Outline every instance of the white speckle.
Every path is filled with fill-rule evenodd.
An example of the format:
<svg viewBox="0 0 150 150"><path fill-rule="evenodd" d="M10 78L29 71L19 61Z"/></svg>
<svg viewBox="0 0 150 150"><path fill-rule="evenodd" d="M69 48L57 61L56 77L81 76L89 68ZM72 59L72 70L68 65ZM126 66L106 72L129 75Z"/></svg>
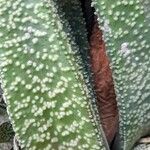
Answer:
<svg viewBox="0 0 150 150"><path fill-rule="evenodd" d="M125 56L129 55L130 53L130 49L127 47L129 47L129 43L126 42L122 44L121 47L121 53Z"/></svg>
<svg viewBox="0 0 150 150"><path fill-rule="evenodd" d="M111 28L109 26L109 21L107 20L105 20L104 25L104 32L108 32L111 33Z"/></svg>
<svg viewBox="0 0 150 150"><path fill-rule="evenodd" d="M32 38L32 41L35 45L38 41L38 38L34 38L33 40Z"/></svg>

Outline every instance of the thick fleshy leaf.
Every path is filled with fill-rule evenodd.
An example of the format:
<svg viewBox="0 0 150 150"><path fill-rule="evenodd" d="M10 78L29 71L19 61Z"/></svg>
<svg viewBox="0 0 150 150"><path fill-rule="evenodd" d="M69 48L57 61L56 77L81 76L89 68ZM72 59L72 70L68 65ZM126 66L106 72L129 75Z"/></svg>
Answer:
<svg viewBox="0 0 150 150"><path fill-rule="evenodd" d="M92 110L90 98L87 86L83 77L82 66L79 66L81 59L79 55L77 55L78 47L75 42L70 40L68 34L64 29L57 11L57 6L53 1L41 0L30 1L26 0L10 0L9 2L5 0L0 0L0 48L0 66L2 70L2 78L4 90L4 93L7 99L8 110L17 138L20 142L21 146L29 150L43 149L47 150L54 149L97 149L106 150L105 146L103 142L103 138L99 127Z"/></svg>
<svg viewBox="0 0 150 150"><path fill-rule="evenodd" d="M111 61L111 66L113 73L113 78L114 80L120 117L120 129L119 127L120 135L119 146L118 146L120 150L129 150L133 148L133 146L138 140L141 137L148 134L150 131L150 37L150 32L149 23L146 18L147 15L144 9L143 3L139 0L130 1L126 0L117 0L113 1L107 0L93 0L92 4L95 8L97 13L100 26L104 33L105 38L105 42L107 46L107 53Z"/></svg>

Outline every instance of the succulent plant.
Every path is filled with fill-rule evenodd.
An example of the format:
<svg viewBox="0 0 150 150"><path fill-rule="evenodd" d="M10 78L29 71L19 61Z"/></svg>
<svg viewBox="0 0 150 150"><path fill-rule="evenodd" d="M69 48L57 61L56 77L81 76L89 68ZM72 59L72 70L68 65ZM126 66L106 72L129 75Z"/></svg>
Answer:
<svg viewBox="0 0 150 150"><path fill-rule="evenodd" d="M33 1L23 0L0 0L0 68L5 101L6 101L8 114L15 133L15 137L19 142L22 149L33 150L53 150L57 149L62 150L79 150L110 150L109 145L114 141L114 150L130 150L142 136L147 136L150 132L150 68L150 44L149 37L150 33L149 14L150 10L148 6L150 4L148 0L134 0L129 1L125 0L117 0L113 1L105 0L93 0L92 5L95 9L98 18L99 28L104 36L103 41L106 45L106 50L105 59L110 59L110 64L105 61L107 68L104 72L108 75L109 83L113 80L114 84L105 84L112 86L108 89L108 93L113 95L112 101L107 102L111 97L104 98L107 104L111 103L107 109L116 110L112 117L113 121L106 118L107 114L106 110L103 111L103 106L101 100L98 96L98 88L103 88L95 79L100 80L94 69L95 57L101 59L92 53L93 44L88 41L97 37L93 35L91 38L87 38L93 33L91 19L87 12L82 13L83 5L83 0L37 0ZM0 131L10 131L11 138L14 134L10 126L9 130L0 126ZM110 134L107 130L112 122L113 123ZM107 81L104 74L102 80ZM91 13L94 9L89 7ZM117 131L117 124L119 124L119 130ZM119 113L119 122L118 119L118 111ZM106 125L103 121L106 120Z"/></svg>
<svg viewBox="0 0 150 150"><path fill-rule="evenodd" d="M136 141L142 136L150 132L150 95L149 88L150 90L150 56L150 45L149 38L150 32L149 27L149 23L146 18L148 9L144 13L144 6L140 0L130 1L125 0L121 1L117 0L111 2L107 0L103 0L99 1L93 1L92 5L94 5L96 9L97 15L101 18L99 22L100 26L104 33L106 46L107 46L107 53L111 61L111 67L113 71L113 77L115 85L115 90L116 92L120 118L120 126L119 128L120 142L119 148L127 150L132 148Z"/></svg>
<svg viewBox="0 0 150 150"><path fill-rule="evenodd" d="M88 79L85 81L83 75L84 69L81 65L82 61L79 54L78 49L71 35L68 31L69 27L66 22L62 22L57 12L57 6L55 2L51 1L52 2L38 0L34 2L32 1L24 1L20 0L8 2L4 0L0 5L2 23L0 28L1 30L1 42L0 47L3 89L4 89L7 100L8 112L11 119L16 136L20 143L22 148L31 149L43 149L47 150L52 149L99 149L99 147L104 147L103 144L97 141L104 141L100 131L101 129L97 117L94 112L94 107L89 100L92 95L87 92L87 88L85 83Z"/></svg>

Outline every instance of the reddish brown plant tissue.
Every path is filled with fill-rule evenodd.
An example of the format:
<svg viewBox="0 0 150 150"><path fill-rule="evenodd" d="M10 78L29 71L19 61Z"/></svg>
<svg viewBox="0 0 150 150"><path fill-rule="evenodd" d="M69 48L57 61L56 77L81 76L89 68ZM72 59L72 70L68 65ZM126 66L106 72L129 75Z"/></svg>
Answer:
<svg viewBox="0 0 150 150"><path fill-rule="evenodd" d="M106 54L105 50L105 46L104 42L102 38L102 33L99 28L96 20L95 18L94 24L92 29L92 33L90 37L90 51L91 65L93 74L94 86L95 91L97 96L97 100L100 117L104 131L106 135L107 141L108 139L109 144L111 143L115 135L117 129L118 123L118 114L116 100L116 96L115 94L111 70L109 66L109 60Z"/></svg>

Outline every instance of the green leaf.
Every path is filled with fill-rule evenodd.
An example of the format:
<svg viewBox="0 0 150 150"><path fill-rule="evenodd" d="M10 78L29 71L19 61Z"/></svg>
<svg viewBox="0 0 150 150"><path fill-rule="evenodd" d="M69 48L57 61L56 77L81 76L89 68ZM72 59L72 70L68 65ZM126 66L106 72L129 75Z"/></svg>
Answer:
<svg viewBox="0 0 150 150"><path fill-rule="evenodd" d="M132 149L134 144L143 136L150 132L150 76L150 32L149 23L146 17L147 15L142 2L138 0L133 0L129 1L125 0L116 0L112 1L108 0L93 0L92 4L95 8L98 16L100 27L103 31L107 48L107 53L110 58L111 62L111 66L113 73L113 78L115 83L115 87L117 98L118 106L120 117L120 125L119 129L120 133L120 141L119 139L120 150L128 150ZM149 8L149 5L146 7Z"/></svg>
<svg viewBox="0 0 150 150"><path fill-rule="evenodd" d="M83 70L81 65L82 60L78 53L79 48L64 29L62 21L59 16L57 10L57 6L53 1L41 0L32 1L24 0L10 0L12 1L0 0L0 20L2 21L0 24L0 65L2 73L2 78L4 90L4 94L7 99L8 110L17 138L20 142L22 148L29 150L43 149L47 150L54 149L87 149L94 150L98 149L105 150L104 138L99 127L92 109L89 92L83 76Z"/></svg>

